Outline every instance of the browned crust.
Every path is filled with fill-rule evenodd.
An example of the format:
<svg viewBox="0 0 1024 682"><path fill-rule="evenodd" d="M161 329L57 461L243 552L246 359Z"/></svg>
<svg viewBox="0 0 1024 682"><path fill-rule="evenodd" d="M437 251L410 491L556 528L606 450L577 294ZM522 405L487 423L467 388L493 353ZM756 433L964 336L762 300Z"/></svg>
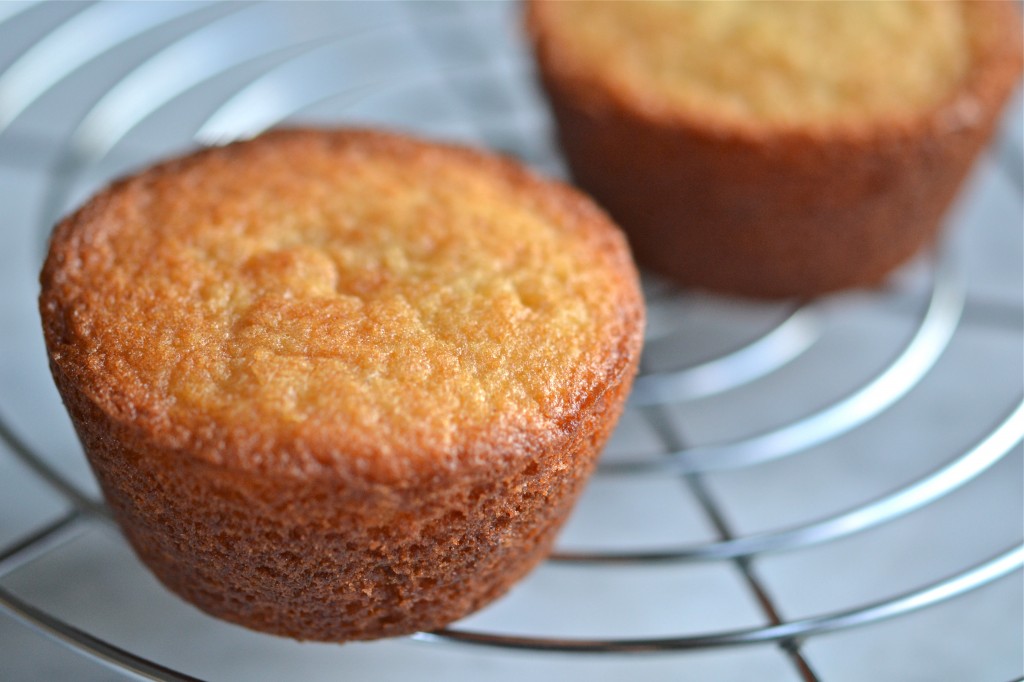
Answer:
<svg viewBox="0 0 1024 682"><path fill-rule="evenodd" d="M610 81L582 66L566 49L546 19L546 0L527 0L526 24L535 48L541 82L548 95L558 127L559 140L577 183L594 196L627 232L638 261L688 286L754 297L809 297L841 289L876 284L936 237L942 217L976 156L992 133L1002 107L1020 77L1022 57L1020 17L1010 1L964 3L971 39L972 66L961 86L944 101L917 116L813 127L727 123L710 118L701 120L686 112L636 104Z"/></svg>
<svg viewBox="0 0 1024 682"><path fill-rule="evenodd" d="M68 304L80 282L73 275L99 234L117 220L128 219L143 187L215 156L230 163L239 145L207 150L160 165L108 188L57 227L42 275L41 311L52 373L109 504L137 554L169 588L211 614L260 630L302 639L341 641L382 637L441 627L501 595L547 553L621 411L639 360L644 311L636 274L623 239L599 209L569 187L537 179L512 162L462 148L424 143L376 131L277 131L245 144L298 154L307 145L356 144L411 153L443 154L472 161L481 171L503 177L543 211L581 235L580 247L598 249L619 281L621 322L613 327L594 391L573 393L574 411L543 432L516 430L514 424L500 424L488 433L467 433L463 444L449 452L412 452L420 443L391 443L410 457L373 458L337 456L349 446L348 434L323 431L299 439L265 438L242 423L194 430L151 408L149 396L113 386L75 345L69 329L78 311Z"/></svg>
<svg viewBox="0 0 1024 682"><path fill-rule="evenodd" d="M451 473L448 477L401 489L336 478L316 480L268 476L214 466L195 459L182 459L131 438L53 365L55 379L110 507L138 556L167 587L208 613L254 629L300 639L334 641L374 639L439 628L497 599L547 555L558 531L582 489L624 405L638 358L634 355L623 378L541 445L527 443L517 452L493 452L490 459Z"/></svg>

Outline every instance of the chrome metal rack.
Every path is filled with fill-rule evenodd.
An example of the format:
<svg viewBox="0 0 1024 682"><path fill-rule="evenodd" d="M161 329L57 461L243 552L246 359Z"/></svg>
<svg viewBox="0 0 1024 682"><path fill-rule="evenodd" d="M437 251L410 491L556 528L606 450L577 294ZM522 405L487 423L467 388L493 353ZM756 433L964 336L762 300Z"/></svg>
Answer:
<svg viewBox="0 0 1024 682"><path fill-rule="evenodd" d="M651 654L762 646L781 654L789 669L777 679L826 680L806 651L811 639L928 609L1020 572L1024 549L1012 527L1020 499L1001 501L1013 539L998 551L964 557L956 569L896 591L790 618L758 562L873 532L942 502L1021 454L1024 420L1020 375L1002 374L999 403L979 426L896 485L765 529L734 521L736 500L713 477L740 470L751 476L780 462L857 453L849 434L875 430L870 442L885 443L893 420L922 420L921 413L900 407L922 391L942 391L930 378L939 370L954 377L963 401L980 388L955 367L938 370L959 336L990 324L1020 353L1019 306L974 295L959 244L954 239L882 290L823 301L776 306L745 304L682 292L654 279L645 282L652 316L644 362L624 422L598 472L601 482L672 481L701 517L693 538L613 541L585 528L573 541L573 525L551 561L552 570L605 573L608 585L637 578L632 569L666 568L681 576L709 564L728 567L759 623L651 634L642 627L597 637L583 620L552 632L542 611L529 607L532 619L503 630L499 615L410 638L431 645L527 650L542 660L546 653L606 654L628 662ZM552 175L562 173L542 101L532 86L531 67L519 38L514 5L465 3L138 3L62 4L29 2L0 6L0 135L0 166L25 167L42 179L37 201L9 222L32 231L23 267L8 277L30 277L38 266L48 229L60 214L114 174L175 151L252 135L278 123L296 121L379 124L501 149ZM68 462L37 444L43 426L11 409L24 385L0 389L0 459L7 458L60 495L62 511L35 519L29 531L0 544L0 611L117 670L155 679L194 679L188 654L154 659L20 595L6 580L73 542L87 542L111 522L93 487L67 472ZM852 360L840 339L844 322L864 315L892 330ZM1010 207L1021 205L1018 142L1010 140L994 157L991 170L1012 188ZM742 424L738 434L693 440L689 430L703 419L714 434L724 412ZM759 412L776 389L791 397L789 409L767 420ZM1002 212L992 230L1020 230L1018 208ZM210 633L234 637L234 628L209 620ZM15 500L18 491L0 482L0 496ZM766 486L759 495L793 494ZM1010 614L990 618L1021 618L1019 603ZM21 325L16 314L0 325ZM686 331L711 328L704 338ZM672 519L654 520L671 531Z"/></svg>

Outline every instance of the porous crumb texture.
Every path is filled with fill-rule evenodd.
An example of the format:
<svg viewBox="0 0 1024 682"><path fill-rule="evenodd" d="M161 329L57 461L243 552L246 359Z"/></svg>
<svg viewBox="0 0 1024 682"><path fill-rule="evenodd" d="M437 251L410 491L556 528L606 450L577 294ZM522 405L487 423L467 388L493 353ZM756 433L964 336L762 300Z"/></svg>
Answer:
<svg viewBox="0 0 1024 682"><path fill-rule="evenodd" d="M599 201L626 231L639 262L688 286L753 297L810 297L846 288L875 285L935 239L943 215L977 154L991 135L1002 106L1018 82L1022 56L1020 16L1011 2L931 2L927 1L817 2L554 2L531 0L527 6L527 26L536 50L540 77L558 124L559 140L577 183Z"/></svg>
<svg viewBox="0 0 1024 682"><path fill-rule="evenodd" d="M54 376L108 501L138 554L170 588L215 615L258 629L299 638L339 641L387 636L440 627L500 595L546 554L622 408L638 360L643 314L636 274L621 235L590 202L564 186L536 179L512 163L471 151L367 131L281 131L158 166L109 188L56 228L42 278L41 308Z"/></svg>

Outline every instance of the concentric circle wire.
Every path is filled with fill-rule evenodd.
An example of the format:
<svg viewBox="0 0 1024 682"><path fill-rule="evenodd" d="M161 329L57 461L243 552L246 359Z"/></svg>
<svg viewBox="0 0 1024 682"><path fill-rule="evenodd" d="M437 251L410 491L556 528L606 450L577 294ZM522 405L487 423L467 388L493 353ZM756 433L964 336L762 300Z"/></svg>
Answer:
<svg viewBox="0 0 1024 682"><path fill-rule="evenodd" d="M360 41L372 42L397 31L423 32L438 26L466 30L482 19L469 12L428 14L404 21L381 21L355 27L328 27L295 43L277 29L263 4L204 5L157 3L128 7L102 3L82 7L21 55L0 76L0 150L7 130L49 91L76 77L76 71L134 39L186 20L199 23L137 63L74 124L59 150L56 179L48 188L38 227L42 233L64 209L81 174L100 165L139 125L191 91L232 70L244 67L258 72L239 89L223 92L221 102L195 130L194 139L206 145L251 136L328 100L340 111L392 89L419 87L437 77L452 82L490 77L495 71L521 78L529 76L527 64L513 58L506 63L407 64L384 80L351 78L337 71L341 51ZM912 333L891 359L847 395L786 424L741 440L677 449L647 460L603 463L601 473L607 476L697 476L713 471L756 466L803 452L858 428L882 414L916 388L939 361L958 328L966 287L951 258L941 250L932 260L931 282ZM920 509L968 483L1006 456L1024 437L1024 404L1019 397L984 435L935 470L898 489L835 514L777 530L694 545L633 550L562 548L551 559L568 566L658 565L668 562L743 560L772 552L786 552L863 532ZM1024 565L1024 548L1014 547L942 580L855 608L761 627L680 637L601 639L517 636L456 628L414 636L415 640L551 652L642 654L774 642L795 642L823 633L867 624L934 605L992 582ZM652 421L658 418L651 408L725 394L799 361L820 337L819 319L814 304L796 304L757 337L702 362L639 376L629 407ZM82 533L91 520L110 521L105 507L76 487L18 434L18 425L0 418L0 436L12 453L71 504L68 514L0 552L0 577ZM152 679L193 680L185 674L154 663L70 625L0 588L0 608L64 643L112 665ZM13 9L0 5L0 25L36 8L30 5ZM248 35L246 41L225 41L225 35Z"/></svg>

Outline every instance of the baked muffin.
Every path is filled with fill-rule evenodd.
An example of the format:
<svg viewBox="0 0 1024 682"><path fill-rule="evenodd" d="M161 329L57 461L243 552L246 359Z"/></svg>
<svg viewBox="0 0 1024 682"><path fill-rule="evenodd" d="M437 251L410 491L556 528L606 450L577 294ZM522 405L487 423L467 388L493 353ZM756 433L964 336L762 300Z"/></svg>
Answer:
<svg viewBox="0 0 1024 682"><path fill-rule="evenodd" d="M56 228L42 275L41 313L53 376L114 516L138 555L167 587L210 614L259 630L301 639L340 641L377 638L441 627L498 597L546 555L620 413L636 369L644 315L636 273L622 234L590 201L566 186L536 178L512 162L466 149L370 131L290 130L192 154L122 180L99 194Z"/></svg>
<svg viewBox="0 0 1024 682"><path fill-rule="evenodd" d="M626 231L638 261L686 286L755 297L807 297L846 288L873 285L935 238L942 216L976 155L990 136L1003 103L1019 81L1022 54L1020 17L1010 2L768 2L553 2L530 0L526 23L535 48L542 84L550 99L562 146L575 180L604 206Z"/></svg>

